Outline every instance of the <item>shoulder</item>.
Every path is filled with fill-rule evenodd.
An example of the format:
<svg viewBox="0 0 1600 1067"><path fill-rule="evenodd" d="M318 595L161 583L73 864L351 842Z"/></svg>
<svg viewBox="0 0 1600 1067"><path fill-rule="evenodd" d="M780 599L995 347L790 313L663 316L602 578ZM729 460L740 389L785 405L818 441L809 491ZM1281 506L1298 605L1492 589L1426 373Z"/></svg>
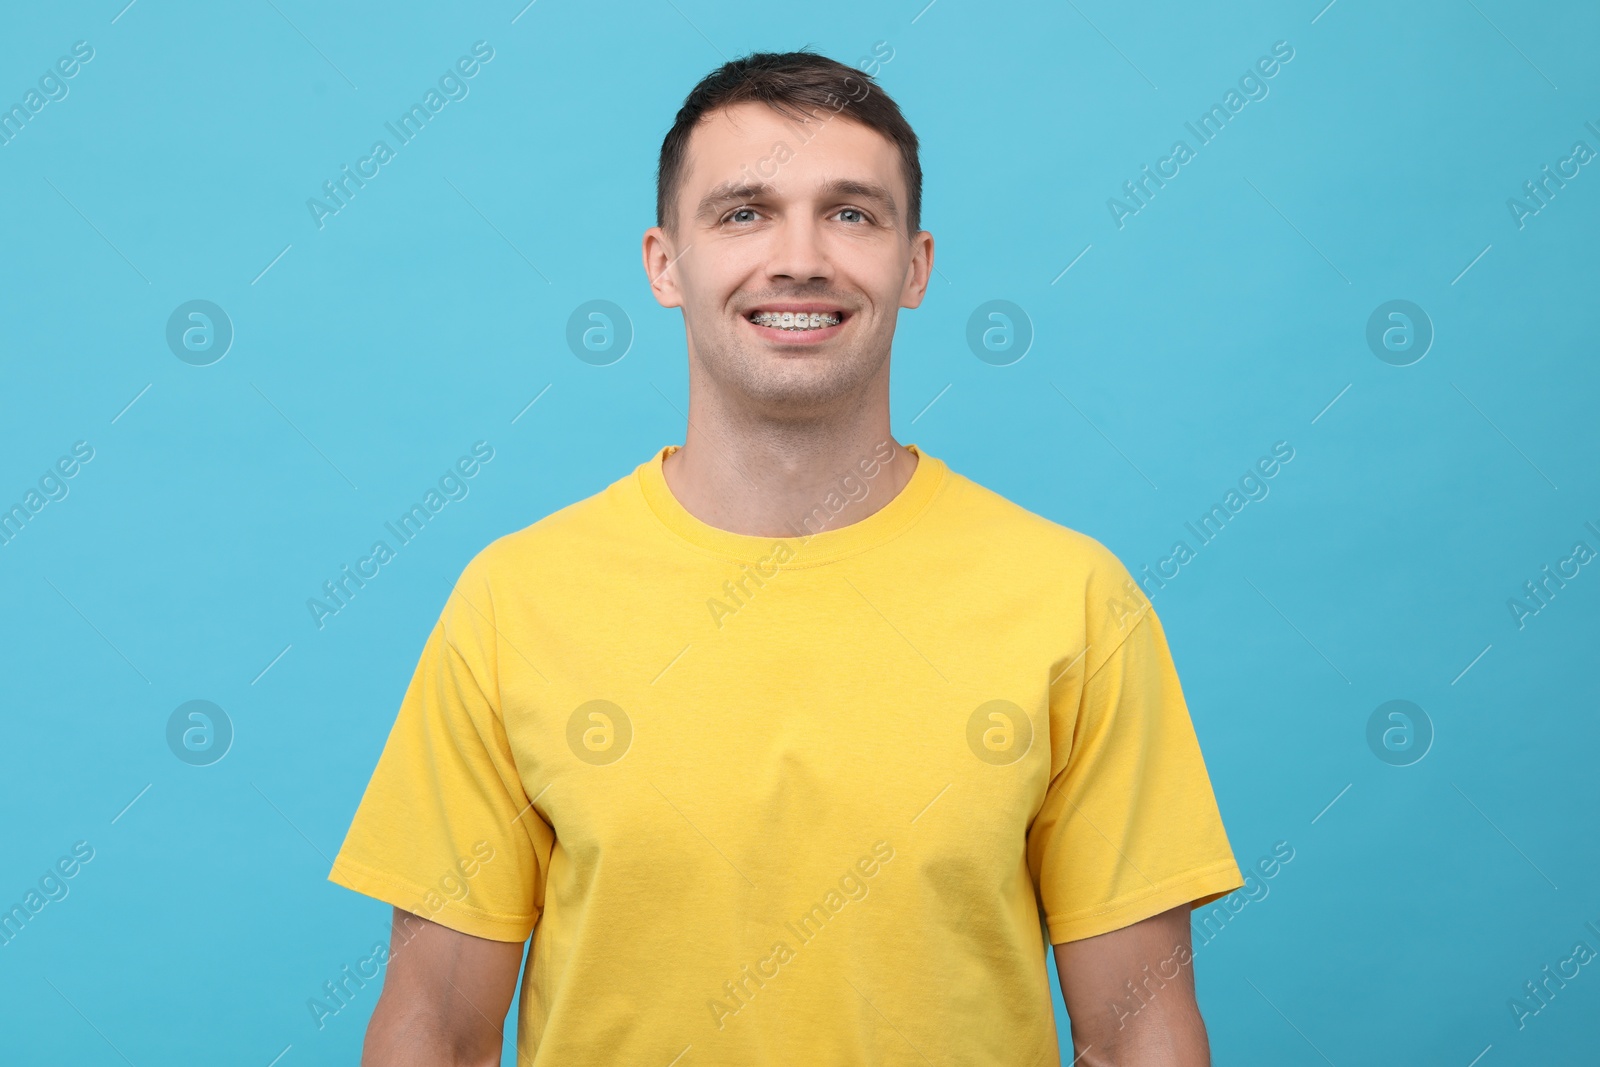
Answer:
<svg viewBox="0 0 1600 1067"><path fill-rule="evenodd" d="M973 537L987 537L997 551L1035 569L1038 574L1081 586L1087 591L1104 586L1116 588L1133 579L1117 554L1092 534L1046 517L953 470L948 470L947 510Z"/></svg>
<svg viewBox="0 0 1600 1067"><path fill-rule="evenodd" d="M467 565L464 574L492 584L557 568L571 568L575 562L598 549L623 525L623 513L627 506L626 489L636 473L630 472L594 494L564 506L521 528L499 536L479 551Z"/></svg>
<svg viewBox="0 0 1600 1067"><path fill-rule="evenodd" d="M1082 611L1082 631L1091 651L1089 668L1097 666L1139 622L1154 614L1147 594L1117 554L1094 535L1039 514L952 470L948 475L946 511L961 528L960 536L994 556L1005 580L1023 583L1067 610Z"/></svg>
<svg viewBox="0 0 1600 1067"><path fill-rule="evenodd" d="M604 564L608 543L616 540L625 518L627 481L636 475L632 471L598 492L564 506L523 527L497 537L475 553L459 573L441 618L449 635L462 641L486 639L508 604L561 597L572 592L573 585Z"/></svg>

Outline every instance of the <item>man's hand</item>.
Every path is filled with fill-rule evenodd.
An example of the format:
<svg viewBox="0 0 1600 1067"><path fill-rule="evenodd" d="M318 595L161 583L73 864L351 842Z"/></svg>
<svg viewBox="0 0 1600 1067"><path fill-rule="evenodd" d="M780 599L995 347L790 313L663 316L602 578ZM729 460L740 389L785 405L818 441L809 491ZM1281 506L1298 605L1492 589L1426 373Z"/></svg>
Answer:
<svg viewBox="0 0 1600 1067"><path fill-rule="evenodd" d="M1189 904L1185 904L1119 930L1053 946L1071 1027L1076 1067L1210 1067L1208 1040L1194 995Z"/></svg>
<svg viewBox="0 0 1600 1067"><path fill-rule="evenodd" d="M499 1067L504 1023L514 993L524 945L485 939L458 932L398 908L394 912L386 977L366 1034L361 1064L370 1067Z"/></svg>

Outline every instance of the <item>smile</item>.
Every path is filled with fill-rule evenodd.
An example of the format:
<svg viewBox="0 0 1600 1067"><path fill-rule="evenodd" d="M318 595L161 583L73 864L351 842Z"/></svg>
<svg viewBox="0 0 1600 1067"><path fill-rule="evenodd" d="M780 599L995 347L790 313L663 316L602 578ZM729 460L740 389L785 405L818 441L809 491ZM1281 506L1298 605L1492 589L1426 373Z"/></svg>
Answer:
<svg viewBox="0 0 1600 1067"><path fill-rule="evenodd" d="M840 315L828 312L758 312L749 315L749 321L757 325L789 331L802 331L828 328L839 324L843 320Z"/></svg>

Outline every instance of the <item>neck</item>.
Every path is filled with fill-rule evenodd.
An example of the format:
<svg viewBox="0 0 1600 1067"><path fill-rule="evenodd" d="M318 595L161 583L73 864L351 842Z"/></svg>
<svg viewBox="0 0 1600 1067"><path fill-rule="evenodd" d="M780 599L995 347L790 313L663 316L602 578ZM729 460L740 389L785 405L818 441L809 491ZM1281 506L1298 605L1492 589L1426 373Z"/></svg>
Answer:
<svg viewBox="0 0 1600 1067"><path fill-rule="evenodd" d="M730 532L756 536L795 537L857 523L884 507L910 480L919 458L895 441L889 431L887 404L865 416L834 422L751 426L697 411L692 403L685 444L666 456L662 473L674 496L691 515L710 526Z"/></svg>

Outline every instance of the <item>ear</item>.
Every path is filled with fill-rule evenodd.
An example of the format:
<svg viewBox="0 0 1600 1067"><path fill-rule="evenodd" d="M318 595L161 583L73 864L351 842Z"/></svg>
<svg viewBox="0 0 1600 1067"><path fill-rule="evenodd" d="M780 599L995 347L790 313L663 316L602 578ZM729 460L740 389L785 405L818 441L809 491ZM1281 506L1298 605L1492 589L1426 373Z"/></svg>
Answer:
<svg viewBox="0 0 1600 1067"><path fill-rule="evenodd" d="M658 226L653 226L645 231L642 244L642 260L653 295L661 306L667 308L681 307L683 303L682 294L677 283L675 265L681 254L675 250L671 238Z"/></svg>
<svg viewBox="0 0 1600 1067"><path fill-rule="evenodd" d="M912 254L901 296L900 306L911 310L919 307L925 295L933 269L934 241L932 234L922 229L911 237Z"/></svg>

